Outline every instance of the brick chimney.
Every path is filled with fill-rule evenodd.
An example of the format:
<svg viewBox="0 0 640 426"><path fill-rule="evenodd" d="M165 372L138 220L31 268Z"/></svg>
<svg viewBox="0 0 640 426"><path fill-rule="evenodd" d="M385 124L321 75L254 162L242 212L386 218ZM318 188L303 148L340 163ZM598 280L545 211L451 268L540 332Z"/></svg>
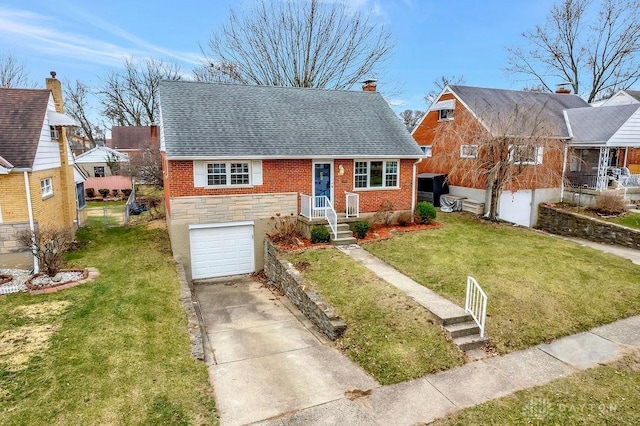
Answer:
<svg viewBox="0 0 640 426"><path fill-rule="evenodd" d="M362 82L363 83L362 90L366 92L376 92L377 88L377 80L375 79L368 79Z"/></svg>
<svg viewBox="0 0 640 426"><path fill-rule="evenodd" d="M46 88L51 91L53 96L57 113L63 113L63 105L62 88L60 80L56 79L56 71L50 71L51 78L46 78Z"/></svg>
<svg viewBox="0 0 640 426"><path fill-rule="evenodd" d="M573 84L570 82L565 82L558 84L555 93L562 94L571 94L571 89L570 89L565 86Z"/></svg>

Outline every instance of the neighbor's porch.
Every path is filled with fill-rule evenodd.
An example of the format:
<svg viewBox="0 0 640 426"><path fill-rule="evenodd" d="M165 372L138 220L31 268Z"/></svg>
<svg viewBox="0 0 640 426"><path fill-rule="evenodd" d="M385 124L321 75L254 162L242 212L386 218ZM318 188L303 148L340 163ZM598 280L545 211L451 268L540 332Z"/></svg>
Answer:
<svg viewBox="0 0 640 426"><path fill-rule="evenodd" d="M610 188L640 188L640 165L628 162L634 154L635 148L615 148L607 147L585 148L572 147L569 151L565 177L571 190L583 190L604 191Z"/></svg>

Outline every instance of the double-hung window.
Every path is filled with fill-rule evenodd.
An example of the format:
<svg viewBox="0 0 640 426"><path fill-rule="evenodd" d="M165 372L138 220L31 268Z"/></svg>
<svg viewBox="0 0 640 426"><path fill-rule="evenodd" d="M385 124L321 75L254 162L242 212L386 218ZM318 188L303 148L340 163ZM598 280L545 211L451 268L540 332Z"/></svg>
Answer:
<svg viewBox="0 0 640 426"><path fill-rule="evenodd" d="M250 166L248 162L222 162L218 163L208 163L206 173L207 181L207 185L212 186L248 185L250 184Z"/></svg>
<svg viewBox="0 0 640 426"><path fill-rule="evenodd" d="M460 157L463 158L477 158L478 156L478 145L472 144L468 145L461 145L460 150Z"/></svg>
<svg viewBox="0 0 640 426"><path fill-rule="evenodd" d="M53 194L52 178L45 178L40 181L42 198L46 198L52 196Z"/></svg>
<svg viewBox="0 0 640 426"><path fill-rule="evenodd" d="M354 170L354 188L397 188L399 185L399 162L396 160L372 160L370 161L355 161Z"/></svg>
<svg viewBox="0 0 640 426"><path fill-rule="evenodd" d="M539 146L531 145L512 145L510 153L510 161L514 164L533 165L538 164L542 164L543 154L543 147Z"/></svg>

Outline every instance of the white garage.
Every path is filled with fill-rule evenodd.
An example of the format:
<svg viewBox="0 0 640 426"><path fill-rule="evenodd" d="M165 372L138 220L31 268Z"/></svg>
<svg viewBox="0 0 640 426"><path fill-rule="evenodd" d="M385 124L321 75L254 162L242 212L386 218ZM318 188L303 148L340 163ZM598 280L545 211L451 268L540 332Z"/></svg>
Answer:
<svg viewBox="0 0 640 426"><path fill-rule="evenodd" d="M255 271L254 254L254 229L253 222L233 222L229 223L201 224L189 226L192 279L197 279L218 277L250 273Z"/></svg>
<svg viewBox="0 0 640 426"><path fill-rule="evenodd" d="M502 192L499 202L499 210L498 215L500 219L523 226L529 227L533 224L531 223L533 194L531 190L523 190L512 192L507 190Z"/></svg>

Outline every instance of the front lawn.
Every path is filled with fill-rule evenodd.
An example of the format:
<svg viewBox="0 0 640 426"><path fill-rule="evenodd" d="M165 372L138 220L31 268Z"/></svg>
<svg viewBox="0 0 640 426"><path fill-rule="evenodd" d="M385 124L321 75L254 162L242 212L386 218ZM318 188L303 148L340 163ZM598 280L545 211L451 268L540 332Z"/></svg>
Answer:
<svg viewBox="0 0 640 426"><path fill-rule="evenodd" d="M556 380L549 384L518 392L509 396L466 409L450 417L434 422L436 426L455 425L522 425L526 424L547 425L636 425L640 423L640 355L636 352L611 365L602 366L577 373L569 377Z"/></svg>
<svg viewBox="0 0 640 426"><path fill-rule="evenodd" d="M152 229L144 226L107 228L100 226L80 230L77 235L84 247L67 255L72 267L94 266L101 272L95 281L55 293L33 296L24 293L0 296L0 424L171 424L176 425L199 424L217 424L214 403L205 365L192 357L185 314L180 302L179 288L165 228Z"/></svg>
<svg viewBox="0 0 640 426"><path fill-rule="evenodd" d="M566 241L530 230L509 225L481 222L469 215L461 213L448 214L440 213L437 220L443 223L444 227L433 230L399 234L388 240L363 244L364 248L423 285L464 307L466 276L475 277L488 295L488 308L487 329L492 342L501 353L525 348L640 313L640 267L626 260Z"/></svg>
<svg viewBox="0 0 640 426"><path fill-rule="evenodd" d="M382 384L396 383L460 365L464 362L462 352L447 340L442 329L434 324L430 313L396 288L380 279L365 267L334 248L309 250L289 256L289 260L301 269L315 291L321 294L332 305L347 324L347 331L338 341L338 346L350 357Z"/></svg>
<svg viewBox="0 0 640 426"><path fill-rule="evenodd" d="M614 218L608 219L608 221L632 228L640 229L640 213L628 213L624 215Z"/></svg>

